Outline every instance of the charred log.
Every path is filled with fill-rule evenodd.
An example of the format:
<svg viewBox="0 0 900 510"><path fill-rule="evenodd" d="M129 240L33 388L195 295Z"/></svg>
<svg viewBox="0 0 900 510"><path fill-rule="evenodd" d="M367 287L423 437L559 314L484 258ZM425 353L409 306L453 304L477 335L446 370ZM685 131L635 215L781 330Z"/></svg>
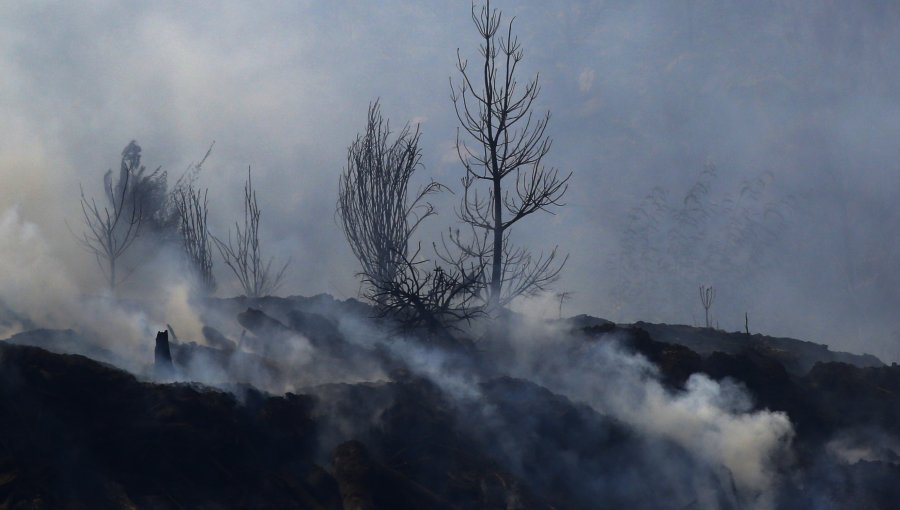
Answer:
<svg viewBox="0 0 900 510"><path fill-rule="evenodd" d="M244 312L238 314L237 319L239 324L251 332L258 336L263 336L283 334L288 334L290 330L287 326L258 309L249 308Z"/></svg>
<svg viewBox="0 0 900 510"><path fill-rule="evenodd" d="M236 346L235 342L229 339L223 334L215 328L208 326L203 326L202 333L206 341L209 346L215 348L230 352L235 350Z"/></svg>

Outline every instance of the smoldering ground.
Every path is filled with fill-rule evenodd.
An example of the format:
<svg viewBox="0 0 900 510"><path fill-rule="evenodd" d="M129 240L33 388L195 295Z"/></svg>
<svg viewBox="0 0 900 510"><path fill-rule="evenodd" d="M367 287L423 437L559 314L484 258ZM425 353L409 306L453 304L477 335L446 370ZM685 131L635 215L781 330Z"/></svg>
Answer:
<svg viewBox="0 0 900 510"><path fill-rule="evenodd" d="M305 351L313 360L307 363L292 357L281 373L297 379L282 386L321 397L319 411L326 424L320 446L324 457L347 438L367 439L391 414L386 412L405 390L403 384L418 380L437 391L418 398L435 399L450 412L450 421L475 438L478 446L538 489L564 491L581 505L599 501L639 508L684 507L693 504L700 508L773 508L779 491L779 473L791 464L792 425L785 414L753 409L749 395L733 382L716 382L702 375L693 376L682 390L665 387L651 362L621 348L614 338L591 342L560 327L532 323L507 331L495 330L478 343L479 353L444 348L380 329L360 318L347 317L326 308L318 308L342 333L332 341L349 343L354 353L343 359L317 349Z"/></svg>
<svg viewBox="0 0 900 510"><path fill-rule="evenodd" d="M240 323L223 317L235 304L200 305L218 309L217 329L241 345L225 353L184 332L172 343L177 370L164 380L199 381L241 394L245 384L276 393L290 391L318 396L320 418L326 423L320 439L321 457L327 460L336 445L353 438L367 438L386 418L385 411L397 402L398 382L418 380L436 389L431 395L450 410L449 420L475 438L476 444L540 491L563 491L580 504L599 501L654 509L678 500L676 508L696 502L703 508L770 508L778 490L777 469L790 458L791 424L783 414L751 410L745 393L734 384L714 382L703 376L692 377L683 391L663 387L653 366L640 356L620 349L614 340L590 342L562 328L532 324L506 332L495 330L478 344L480 353L443 348L376 326L363 316L348 314L341 304L321 297L316 305L297 306L324 319L315 329L302 332L279 323L291 323L289 302L255 303L270 313L272 322L239 340ZM149 349L136 347L126 360L148 378ZM118 357L126 357L122 343L115 347L83 336L73 350L90 353L94 344L112 346ZM151 327L139 329L149 346ZM653 487L651 498L638 486ZM331 346L314 345L326 337Z"/></svg>

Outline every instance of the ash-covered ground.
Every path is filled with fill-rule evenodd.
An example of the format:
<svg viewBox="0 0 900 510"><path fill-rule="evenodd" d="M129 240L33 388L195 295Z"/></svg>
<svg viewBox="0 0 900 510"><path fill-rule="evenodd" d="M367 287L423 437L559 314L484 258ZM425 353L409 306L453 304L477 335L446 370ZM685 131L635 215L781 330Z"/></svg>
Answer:
<svg viewBox="0 0 900 510"><path fill-rule="evenodd" d="M894 508L900 499L900 366L886 366L874 357L834 352L811 342L698 328L652 324L618 325L588 316L545 321L514 314L436 339L402 333L389 323L372 319L365 304L320 297L210 299L190 303L198 327L168 331L172 365L154 361L154 337L148 334L145 343L103 341L75 330L28 330L0 343L0 508L196 508L425 509L429 508L566 509L771 509Z"/></svg>

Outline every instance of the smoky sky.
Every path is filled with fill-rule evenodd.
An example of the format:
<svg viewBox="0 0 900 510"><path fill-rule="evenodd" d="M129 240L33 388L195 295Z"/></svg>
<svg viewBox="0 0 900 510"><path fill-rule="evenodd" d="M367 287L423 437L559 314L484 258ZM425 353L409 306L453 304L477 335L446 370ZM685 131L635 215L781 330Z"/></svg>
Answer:
<svg viewBox="0 0 900 510"><path fill-rule="evenodd" d="M899 359L900 215L896 206L900 153L900 6L893 2L686 0L530 1L494 3L513 24L525 52L520 81L540 73L541 92L535 109L552 113L548 133L555 141L545 163L573 174L565 206L519 223L512 239L540 251L556 246L570 257L555 290L574 293L563 314L588 313L619 321L646 320L702 324L698 284L717 286L713 315L721 329L742 330L746 311L753 332L787 335ZM0 209L18 208L22 219L37 225L73 279L87 290L101 284L92 261L76 245L65 221L79 228L78 186L99 197L103 171L117 165L121 149L134 138L142 145L145 165L168 170L171 182L216 141L199 183L209 188L211 228L221 233L240 216L244 174L251 165L263 215L263 241L269 254L293 259L282 294L331 293L342 298L357 296L357 265L334 217L338 176L345 163L347 146L364 126L367 105L377 97L392 125L421 124L423 164L416 177L418 185L434 178L458 192L462 170L455 153L456 121L449 93L457 56L475 60L478 42L467 1L297 2L253 3L162 2L5 3L0 8ZM656 187L664 191L666 204L676 209L707 164L717 168L706 202L712 215L729 208L746 182L765 176L764 202L780 217L748 214L746 222L778 229L752 246L762 261L752 267L733 260L748 247L725 245L736 225L710 220L701 226L707 241L681 246L676 270L637 266L624 275L621 260L639 259L624 239L635 212ZM439 211L418 233L425 247L456 221L453 211L459 194L434 197ZM672 214L662 212L654 219L660 226L648 246L670 246L662 238L673 234ZM221 294L237 293L217 260ZM706 264L710 251L728 263ZM623 282L639 293L617 292ZM558 311L548 297L548 316Z"/></svg>

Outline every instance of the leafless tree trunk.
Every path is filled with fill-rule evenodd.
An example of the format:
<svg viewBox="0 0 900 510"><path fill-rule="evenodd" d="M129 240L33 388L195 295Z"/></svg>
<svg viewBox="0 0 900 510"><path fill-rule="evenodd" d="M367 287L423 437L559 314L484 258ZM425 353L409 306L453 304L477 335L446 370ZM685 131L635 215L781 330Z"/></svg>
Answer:
<svg viewBox="0 0 900 510"><path fill-rule="evenodd" d="M701 302L705 310L705 320L706 328L710 328L709 314L709 310L714 300L715 296L715 289L711 286L709 287L702 285L699 286Z"/></svg>
<svg viewBox="0 0 900 510"><path fill-rule="evenodd" d="M180 229L184 251L192 267L196 272L205 291L209 293L213 292L215 288L215 280L212 270L213 266L212 245L207 225L208 209L207 189L202 193L191 185L186 188L175 189L175 205L181 221Z"/></svg>
<svg viewBox="0 0 900 510"><path fill-rule="evenodd" d="M472 18L482 41L480 46L481 64L473 73L468 70L468 62L458 54L458 67L461 77L458 87L451 81L452 98L461 128L474 141L471 147L457 135L457 152L466 172L463 182L464 192L458 214L462 221L485 232L485 236L477 236L466 244L457 236L455 242L465 250L480 251L491 259L491 269L485 298L490 308L502 306L518 296L539 292L556 280L567 258L558 263L556 247L549 254L534 256L528 249L512 247L509 242L509 229L525 216L560 204L571 174L560 176L558 169L544 167L543 158L550 151L551 141L544 133L551 114L534 117L532 107L539 92L538 76L521 86L516 79L517 67L524 55L518 40L512 33L512 20L507 24L505 36L501 31L501 12L491 9L489 0L479 12L472 6ZM488 192L479 194L478 183L485 183ZM509 176L515 183L506 183Z"/></svg>
<svg viewBox="0 0 900 510"><path fill-rule="evenodd" d="M570 301L573 295L573 292L565 291L563 292L556 293L556 297L559 301L558 318L562 320L562 311L564 303Z"/></svg>
<svg viewBox="0 0 900 510"><path fill-rule="evenodd" d="M251 172L248 167L248 176L245 186L244 209L244 229L236 222L234 238L230 230L226 241L210 235L216 245L225 263L237 277L247 297L256 298L270 295L280 287L290 260L276 272L271 268L275 258L270 258L266 262L262 252L258 236L259 232L260 212L255 191L252 186Z"/></svg>
<svg viewBox="0 0 900 510"><path fill-rule="evenodd" d="M108 205L101 208L93 198L87 199L81 187L81 204L85 229L78 238L83 247L93 254L106 279L111 291L115 292L117 285L126 279L134 269L130 268L123 275L119 263L123 255L133 244L140 234L144 222L143 201L136 191L145 168L140 165L141 148L133 141L123 150L118 183L113 184L111 169L104 176L104 188Z"/></svg>

